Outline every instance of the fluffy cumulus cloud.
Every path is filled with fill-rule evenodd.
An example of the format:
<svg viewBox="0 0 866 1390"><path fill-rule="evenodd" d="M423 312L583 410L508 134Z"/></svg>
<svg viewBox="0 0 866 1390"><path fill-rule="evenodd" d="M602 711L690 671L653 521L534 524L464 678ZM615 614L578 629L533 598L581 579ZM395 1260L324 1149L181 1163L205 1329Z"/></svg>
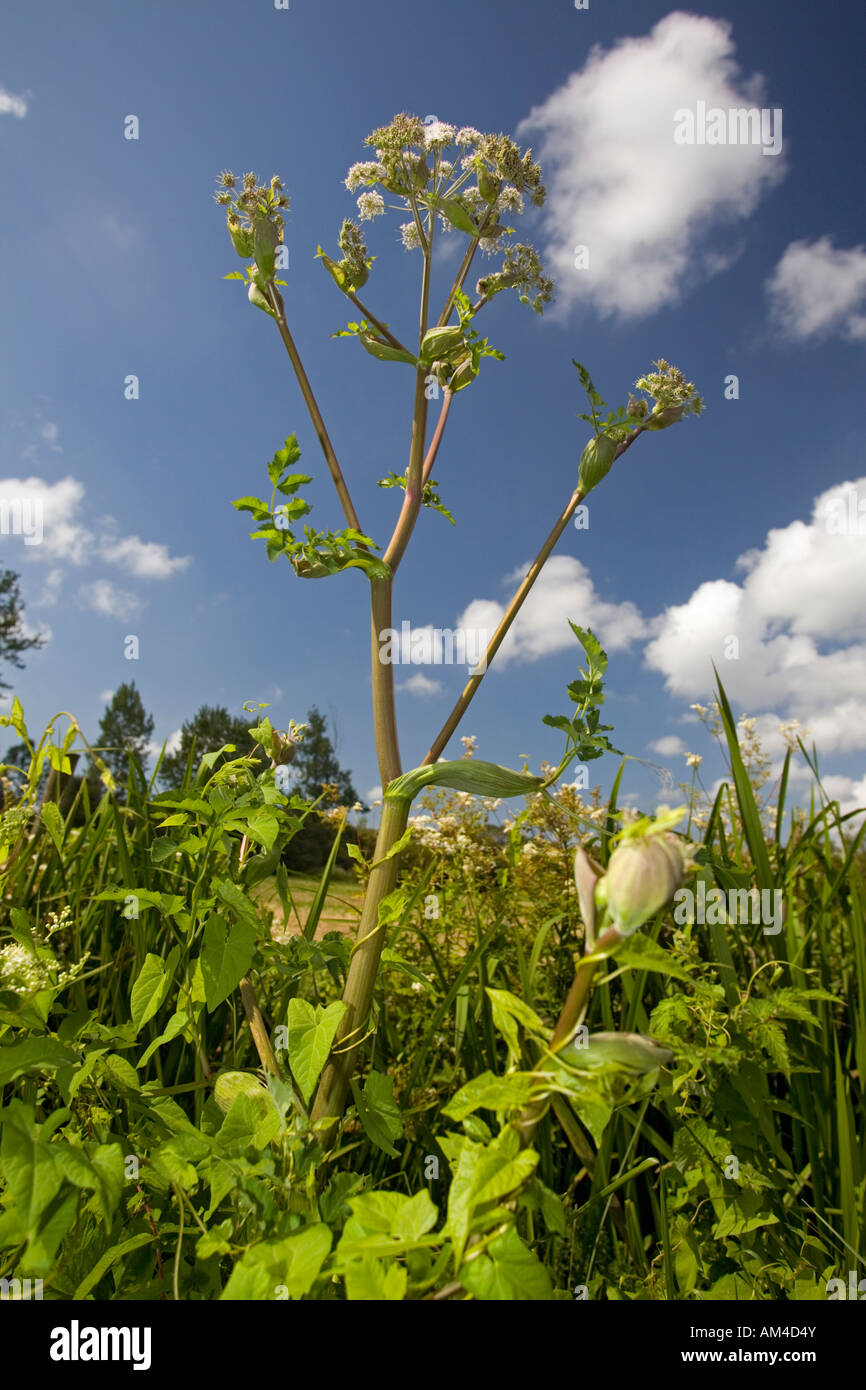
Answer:
<svg viewBox="0 0 866 1390"><path fill-rule="evenodd" d="M717 666L729 694L753 713L759 713L767 735L780 718L800 720L823 753L866 750L866 477L833 486L816 499L809 522L797 520L769 532L763 546L739 557L740 583L722 579L701 583L683 604L673 606L654 620L645 658L649 666L662 673L671 694L701 699L712 691L712 662Z"/></svg>
<svg viewBox="0 0 866 1390"><path fill-rule="evenodd" d="M595 46L585 64L522 121L518 134L537 141L549 194L543 215L547 260L563 307L586 301L605 317L637 318L678 300L689 284L725 269L740 254L729 229L752 214L761 198L785 173L784 153L765 154L760 140L732 142L728 125L725 143L676 143L677 112L693 112L699 130L699 112L769 109L761 75L746 77L737 65L730 24L722 20L674 11L643 37L624 38L608 50ZM779 143L778 122L768 115L764 144ZM589 248L588 268L575 268L575 247ZM713 229L726 225L726 238L712 240Z"/></svg>
<svg viewBox="0 0 866 1390"><path fill-rule="evenodd" d="M650 750L663 757L671 758L686 753L686 747L682 739L675 735L666 735L649 744Z"/></svg>
<svg viewBox="0 0 866 1390"><path fill-rule="evenodd" d="M772 317L779 328L789 337L798 341L819 340L835 335L853 341L866 341L866 247L861 245L850 249L836 248L826 235L814 242L798 241L788 246L767 285Z"/></svg>
<svg viewBox="0 0 866 1390"><path fill-rule="evenodd" d="M80 587L78 594L80 603L85 607L103 616L124 620L132 617L141 609L141 602L135 594L117 587L108 580L101 579Z"/></svg>
<svg viewBox="0 0 866 1390"><path fill-rule="evenodd" d="M421 672L417 672L402 683L397 685L397 689L420 697L436 695L442 691L442 683L425 675Z"/></svg>
<svg viewBox="0 0 866 1390"><path fill-rule="evenodd" d="M647 632L645 621L632 602L615 603L605 600L596 591L587 569L578 559L568 556L554 556L547 563L510 629L496 658L496 666L501 668L512 660L532 660L575 647L575 638L569 626L569 619L592 628L608 651L624 650ZM459 627L484 630L492 636L506 609L506 604L490 599L475 599L458 618ZM510 598L528 569L527 564L505 577L504 586Z"/></svg>
<svg viewBox="0 0 866 1390"><path fill-rule="evenodd" d="M166 544L118 534L117 524L112 517L88 518L85 500L85 487L71 475L51 483L40 476L0 478L0 534L19 544L22 559L45 562L50 566L36 604L49 606L56 603L66 589L67 566L76 569L106 565L114 567L134 579L154 580L169 579L190 566L191 556L172 556ZM130 616L140 605L134 595L117 588L109 579L101 578L78 589L79 600L96 612L118 617ZM56 426L42 433L50 447L56 447Z"/></svg>
<svg viewBox="0 0 866 1390"><path fill-rule="evenodd" d="M21 96L10 92L0 84L0 115L10 114L20 119L26 116L28 108L26 100Z"/></svg>

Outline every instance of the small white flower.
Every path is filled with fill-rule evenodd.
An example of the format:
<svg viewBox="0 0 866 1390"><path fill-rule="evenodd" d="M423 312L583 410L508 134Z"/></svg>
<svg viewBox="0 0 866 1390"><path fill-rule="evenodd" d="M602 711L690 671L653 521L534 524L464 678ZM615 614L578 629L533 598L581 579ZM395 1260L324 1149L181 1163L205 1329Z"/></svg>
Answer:
<svg viewBox="0 0 866 1390"><path fill-rule="evenodd" d="M384 165L372 161L355 163L350 169L344 184L351 191L362 185L371 185L386 175Z"/></svg>
<svg viewBox="0 0 866 1390"><path fill-rule="evenodd" d="M414 221L410 221L401 225L400 230L402 241L404 248L409 250L417 248L420 244L417 225Z"/></svg>
<svg viewBox="0 0 866 1390"><path fill-rule="evenodd" d="M519 190L509 184L502 189L497 200L496 207L498 212L510 212L523 213L524 209L523 197Z"/></svg>
<svg viewBox="0 0 866 1390"><path fill-rule="evenodd" d="M357 203L359 217L361 221L371 220L385 212L384 200L381 194L377 192L368 192L359 196Z"/></svg>
<svg viewBox="0 0 866 1390"><path fill-rule="evenodd" d="M476 145L482 138L481 134L477 129L470 127L463 127L457 133L455 139L455 143L462 146Z"/></svg>
<svg viewBox="0 0 866 1390"><path fill-rule="evenodd" d="M455 127L436 120L425 128L424 140L427 148L442 147L451 143L455 135Z"/></svg>
<svg viewBox="0 0 866 1390"><path fill-rule="evenodd" d="M701 755L699 755L692 753L686 754L686 760L687 766L697 769L701 764L703 760Z"/></svg>

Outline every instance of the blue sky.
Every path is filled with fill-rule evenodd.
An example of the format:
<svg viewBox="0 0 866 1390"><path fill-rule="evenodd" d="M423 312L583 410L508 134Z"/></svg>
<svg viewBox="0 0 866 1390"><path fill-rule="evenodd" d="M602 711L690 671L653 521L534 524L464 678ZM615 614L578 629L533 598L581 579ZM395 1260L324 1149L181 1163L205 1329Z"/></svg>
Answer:
<svg viewBox="0 0 866 1390"><path fill-rule="evenodd" d="M711 696L714 659L738 708L752 715L777 756L779 722L796 719L816 737L832 791L849 807L866 804L866 475L859 429L866 333L866 249L863 244L861 6L732 1L683 12L651 0L544 4L297 0L284 12L267 2L49 3L8 13L0 62L0 139L8 208L0 230L5 329L0 364L0 500L30 497L44 502L43 544L0 534L0 564L20 572L28 622L51 638L11 679L33 729L64 707L94 734L109 690L134 678L163 741L202 704L270 701L273 723L284 726L316 702L334 718L340 756L363 795L379 781L371 736L366 579L358 572L305 583L283 561L271 566L230 499L263 490L264 465L289 432L298 433L316 524L341 529L341 514L275 327L224 274L239 267L211 193L220 169L281 175L293 202L286 222L288 316L366 530L385 546L399 497L375 481L407 464L413 373L328 336L355 315L314 258L356 206L343 181L368 132L401 110L514 135L542 159L549 201L516 223L557 279L558 303L541 318L503 293L477 324L506 355L455 400L435 475L458 526L424 512L398 579L394 619L443 628L498 612L570 494L587 431L573 357L585 362L613 405L659 355L680 366L705 395L704 416L638 442L591 498L589 530L567 530L500 666L492 668L460 732L477 736L480 755L510 765L560 754L542 715L565 710L578 656L566 619L594 627L610 651L609 715L619 747L685 776L685 751L704 753L708 785L721 767L688 707ZM404 337L415 331L418 268L391 215L365 225L376 262L363 298ZM782 108L781 153L744 145L677 146L673 112L706 106ZM403 766L419 763L465 681L465 670L417 667L399 672L399 685L420 672L441 688L399 692ZM647 767L631 764L629 793L650 802L658 786ZM575 244L589 246L590 270L574 269ZM127 373L140 378L139 400L123 398ZM124 659L126 635L139 636L140 659ZM123 139L127 115L139 117L139 140ZM454 256L439 260L438 299ZM730 375L738 377L739 399L724 398Z"/></svg>

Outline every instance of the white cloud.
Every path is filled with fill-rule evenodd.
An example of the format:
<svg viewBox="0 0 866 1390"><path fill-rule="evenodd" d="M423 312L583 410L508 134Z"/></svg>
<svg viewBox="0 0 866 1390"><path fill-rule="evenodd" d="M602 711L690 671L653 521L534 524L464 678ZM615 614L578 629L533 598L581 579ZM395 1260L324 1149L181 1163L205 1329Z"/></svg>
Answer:
<svg viewBox="0 0 866 1390"><path fill-rule="evenodd" d="M680 737L675 735L668 735L660 738L649 744L649 749L664 757L673 757L684 754L686 750L686 745Z"/></svg>
<svg viewBox="0 0 866 1390"><path fill-rule="evenodd" d="M104 539L99 546L102 559L120 566L134 576L141 578L167 578L187 568L191 562L191 556L171 557L167 548L163 543L144 542L137 536L131 536L116 540Z"/></svg>
<svg viewBox="0 0 866 1390"><path fill-rule="evenodd" d="M789 337L800 341L825 338L833 334L855 341L866 339L866 247L861 245L848 250L835 248L827 235L814 242L798 241L788 246L767 285L773 320Z"/></svg>
<svg viewBox="0 0 866 1390"><path fill-rule="evenodd" d="M20 119L26 116L28 108L26 100L22 97L11 93L0 85L0 114L11 114Z"/></svg>
<svg viewBox="0 0 866 1390"><path fill-rule="evenodd" d="M376 785L368 790L363 798L365 804L372 807L377 802L381 802L383 793L381 785Z"/></svg>
<svg viewBox="0 0 866 1390"><path fill-rule="evenodd" d="M120 619L129 619L141 609L141 602L135 594L118 588L109 581L102 579L82 586L79 590L79 600L86 607L104 616Z"/></svg>
<svg viewBox="0 0 866 1390"><path fill-rule="evenodd" d="M421 696L430 696L440 693L443 687L440 681L431 679L419 671L406 681L397 686L398 690Z"/></svg>
<svg viewBox="0 0 866 1390"><path fill-rule="evenodd" d="M114 693L114 690L109 688L101 692L99 697L102 702L109 703L113 697Z"/></svg>
<svg viewBox="0 0 866 1390"><path fill-rule="evenodd" d="M597 594L587 568L578 559L568 556L554 556L546 564L504 641L494 664L501 668L510 660L530 661L570 648L577 650L576 640L569 626L569 619L592 629L609 651L623 650L647 633L646 623L632 602L614 603L605 601ZM505 605L489 599L475 599L458 618L458 626L484 629L492 635L505 611ZM510 594L516 589L529 567L525 565L507 576L504 582Z"/></svg>
<svg viewBox="0 0 866 1390"><path fill-rule="evenodd" d="M623 38L608 51L594 45L585 64L522 121L518 134L540 137L540 157L549 194L542 217L547 240L546 262L557 283L558 297L564 309L577 302L590 302L600 314L636 319L677 301L688 286L728 268L742 250L730 237L707 244L711 227L749 218L763 194L785 174L784 155L767 156L758 144L676 144L674 137L676 111L697 109L697 102L725 111L766 106L761 76L744 77L737 63L728 22L675 11L657 23L648 36ZM589 269L575 269L575 246L589 248Z"/></svg>
<svg viewBox="0 0 866 1390"><path fill-rule="evenodd" d="M780 719L799 719L823 753L866 750L866 502L866 478L833 486L815 500L810 522L795 521L769 532L763 546L740 557L736 565L745 575L741 584L724 579L703 582L682 605L672 606L652 622L652 639L646 647L646 663L664 675L669 692L694 698L712 694L714 661L730 697L762 718L760 731L768 735Z"/></svg>
<svg viewBox="0 0 866 1390"><path fill-rule="evenodd" d="M179 750L183 731L179 728L171 733L165 741L166 745L165 749L166 755L171 755L175 753ZM147 746L147 751L150 756L156 758L162 753L162 742L150 741Z"/></svg>
<svg viewBox="0 0 866 1390"><path fill-rule="evenodd" d="M86 516L84 485L71 475L51 483L37 476L0 478L0 525L10 538L15 537L27 558L52 564L37 604L53 605L64 590L64 564L80 568L101 563L113 564L134 578L149 580L167 579L189 567L192 556L172 556L166 544L142 540L138 535L118 536L115 519L104 517L91 521ZM89 607L120 617L128 616L140 606L134 595L124 593L105 578L87 586L80 594ZM52 448L57 437L54 426L47 426L41 431Z"/></svg>

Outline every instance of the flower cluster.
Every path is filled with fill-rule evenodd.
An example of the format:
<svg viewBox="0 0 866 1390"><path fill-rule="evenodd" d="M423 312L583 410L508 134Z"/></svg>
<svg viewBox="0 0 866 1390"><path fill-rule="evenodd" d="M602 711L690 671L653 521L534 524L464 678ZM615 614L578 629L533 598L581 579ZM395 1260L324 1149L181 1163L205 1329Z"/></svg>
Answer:
<svg viewBox="0 0 866 1390"><path fill-rule="evenodd" d="M289 209L290 201L278 176L274 175L267 186L260 184L254 172L244 173L239 184L236 177L231 171L223 171L218 180L221 191L215 195L215 202L228 208L227 225L234 247L243 258L250 259L254 253L254 233L257 220L265 219L273 227L278 241L283 242L284 226L282 211Z"/></svg>
<svg viewBox="0 0 866 1390"><path fill-rule="evenodd" d="M425 249L435 221L445 230L458 229L476 238L482 253L505 256L501 269L479 281L478 292L485 300L504 288L518 288L522 302L531 303L538 313L552 297L553 282L543 274L537 255L530 247L511 245L514 229L503 220L523 213L526 199L536 206L544 204L546 194L538 163L506 134L485 134L472 127L459 128L442 121L400 113L389 124L373 131L364 142L375 149L376 158L354 163L348 171L344 184L350 192L360 191L357 202L359 220L368 221L384 214L388 205L411 216L400 225L400 237L405 250ZM358 288L350 280L341 288ZM386 205L386 194L397 200ZM449 159L449 147L457 147Z"/></svg>

